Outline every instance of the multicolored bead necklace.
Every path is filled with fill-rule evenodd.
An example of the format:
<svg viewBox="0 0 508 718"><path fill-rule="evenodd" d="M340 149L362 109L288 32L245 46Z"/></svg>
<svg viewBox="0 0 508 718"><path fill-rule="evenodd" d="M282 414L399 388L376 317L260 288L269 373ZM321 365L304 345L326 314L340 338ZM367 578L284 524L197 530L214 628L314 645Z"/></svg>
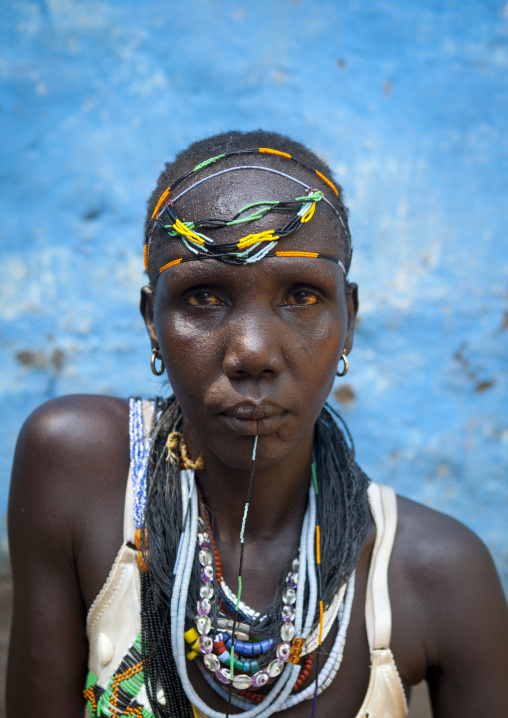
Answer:
<svg viewBox="0 0 508 718"><path fill-rule="evenodd" d="M262 667L256 658L271 651L275 642L273 638L255 642L249 641L250 623L237 623L236 639L233 645L232 633L234 626L234 621L221 614L217 621L217 625L222 631L210 636L212 629L212 622L209 616L212 608L214 574L212 560L212 543L204 522L200 516L198 523L200 530L198 534L199 560L202 567L201 572L202 583L200 589L200 598L197 605L196 630L192 628L185 633L185 641L192 646L186 655L192 661L200 652L203 656L205 666L223 684L231 684L239 690L252 689L256 690L265 685L269 679L279 676L283 669L285 662L297 653L291 643L295 634L294 621L299 562L296 558L286 578L283 594L282 625L280 631L280 641L276 649L276 657ZM231 650L233 646L233 667L242 673L232 675L231 670L223 667L231 664Z"/></svg>
<svg viewBox="0 0 508 718"><path fill-rule="evenodd" d="M241 589L242 551L239 575L239 589L237 597L230 591L236 609L234 619L228 618L220 609L221 595L215 596L214 579L223 580L220 560L211 529L200 515L193 469L180 471L184 525L174 569L175 581L171 602L172 646L171 655L187 698L210 718L227 718L231 703L243 708L245 718L267 718L276 712L295 705L303 700L314 697L313 714L317 695L328 687L335 676L341 662L354 592L354 575L326 611L320 606L318 627L313 625L320 600L316 566L320 565L319 525L316 521L317 478L314 471L309 493L309 502L302 526L299 558L294 560L285 580L279 642L274 637L256 642L251 635L251 619L238 621ZM194 660L198 655L204 660L197 665L206 680L228 703L227 714L211 710L197 695L188 677L185 665L187 659ZM315 653L339 613L339 629L333 649L315 682L301 691L315 661ZM196 609L195 627L185 630L187 594L191 571L196 549L201 570L201 582ZM254 448L248 494L242 523L241 538L242 545L249 505L255 456ZM303 599L307 579L309 583L308 611L303 616ZM259 693L259 689L276 679L277 681L267 694ZM141 532L138 528L136 540L140 554ZM144 496L140 496L140 504L144 505ZM254 610L244 605L249 614Z"/></svg>

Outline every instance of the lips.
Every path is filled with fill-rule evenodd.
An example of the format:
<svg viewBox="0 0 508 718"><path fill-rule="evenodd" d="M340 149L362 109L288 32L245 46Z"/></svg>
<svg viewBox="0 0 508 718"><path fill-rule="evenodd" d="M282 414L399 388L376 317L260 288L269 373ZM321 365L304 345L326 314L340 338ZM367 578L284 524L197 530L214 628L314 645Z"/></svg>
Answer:
<svg viewBox="0 0 508 718"><path fill-rule="evenodd" d="M247 435L265 435L277 432L281 425L287 412L284 408L276 404L263 402L259 403L244 402L226 408L219 412L219 416L225 424L236 433Z"/></svg>
<svg viewBox="0 0 508 718"><path fill-rule="evenodd" d="M277 405L269 403L254 404L252 403L241 403L226 409L220 413L233 418L248 421L265 419L277 416L281 416L286 412L283 408Z"/></svg>

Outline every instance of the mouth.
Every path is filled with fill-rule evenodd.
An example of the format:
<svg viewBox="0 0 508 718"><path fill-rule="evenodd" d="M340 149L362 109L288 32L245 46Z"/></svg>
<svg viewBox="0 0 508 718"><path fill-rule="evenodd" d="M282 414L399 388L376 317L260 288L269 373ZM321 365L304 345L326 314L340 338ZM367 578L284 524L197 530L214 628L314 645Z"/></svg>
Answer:
<svg viewBox="0 0 508 718"><path fill-rule="evenodd" d="M218 414L227 425L231 427L234 431L246 435L261 435L275 432L280 426L287 411L279 405L267 402L256 403L244 402L226 408Z"/></svg>

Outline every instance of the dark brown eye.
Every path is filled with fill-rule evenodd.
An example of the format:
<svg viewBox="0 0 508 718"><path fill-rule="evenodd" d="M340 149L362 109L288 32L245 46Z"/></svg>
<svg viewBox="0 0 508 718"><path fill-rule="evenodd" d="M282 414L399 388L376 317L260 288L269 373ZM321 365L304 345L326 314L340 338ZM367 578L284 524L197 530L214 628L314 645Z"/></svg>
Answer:
<svg viewBox="0 0 508 718"><path fill-rule="evenodd" d="M197 291L187 296L187 303L193 306L208 306L221 305L222 301L215 295L211 292L207 291Z"/></svg>
<svg viewBox="0 0 508 718"><path fill-rule="evenodd" d="M284 306L309 306L318 303L318 298L315 293L308 290L299 289L291 292L285 297L281 304Z"/></svg>

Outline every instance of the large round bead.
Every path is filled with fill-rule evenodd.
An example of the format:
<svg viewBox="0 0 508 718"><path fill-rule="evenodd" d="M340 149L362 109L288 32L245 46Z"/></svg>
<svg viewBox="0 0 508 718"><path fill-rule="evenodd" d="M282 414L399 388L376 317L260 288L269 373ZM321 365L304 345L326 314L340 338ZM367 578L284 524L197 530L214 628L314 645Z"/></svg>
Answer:
<svg viewBox="0 0 508 718"><path fill-rule="evenodd" d="M211 620L208 615L197 616L195 623L197 629L200 634L208 634L211 629Z"/></svg>
<svg viewBox="0 0 508 718"><path fill-rule="evenodd" d="M250 688L251 684L251 678L245 674L235 675L232 682L234 687L240 690L244 690Z"/></svg>
<svg viewBox="0 0 508 718"><path fill-rule="evenodd" d="M293 588L286 588L283 592L282 597L284 604L294 604L296 601L297 593L296 595L296 590Z"/></svg>
<svg viewBox="0 0 508 718"><path fill-rule="evenodd" d="M215 676L219 681L223 683L228 684L231 682L230 673L229 669L225 668L221 668L220 670L216 671Z"/></svg>
<svg viewBox="0 0 508 718"><path fill-rule="evenodd" d="M290 642L293 638L295 634L294 624L290 622L286 622L282 625L280 633L282 640L286 642Z"/></svg>
<svg viewBox="0 0 508 718"><path fill-rule="evenodd" d="M284 667L284 663L279 659L274 659L268 664L267 669L268 673L270 677L276 677L280 675Z"/></svg>
<svg viewBox="0 0 508 718"><path fill-rule="evenodd" d="M276 657L282 661L287 661L290 655L291 651L291 644L287 642L281 642L278 646L276 650Z"/></svg>
<svg viewBox="0 0 508 718"><path fill-rule="evenodd" d="M212 652L213 648L213 642L210 636L206 635L201 635L199 639L199 646L202 654L208 654Z"/></svg>
<svg viewBox="0 0 508 718"><path fill-rule="evenodd" d="M201 585L200 590L200 596L203 598L207 599L211 599L214 595L214 591L213 586L209 583L205 583Z"/></svg>
<svg viewBox="0 0 508 718"><path fill-rule="evenodd" d="M209 536L207 532L201 532L197 534L197 538L198 544L201 547L209 548Z"/></svg>
<svg viewBox="0 0 508 718"><path fill-rule="evenodd" d="M254 674L252 678L252 685L255 689L263 686L267 683L269 679L269 675L267 671L261 670Z"/></svg>
<svg viewBox="0 0 508 718"><path fill-rule="evenodd" d="M213 653L209 653L204 656L204 663L206 668L211 672L216 673L221 668L221 664L217 656Z"/></svg>
<svg viewBox="0 0 508 718"><path fill-rule="evenodd" d="M208 549L203 548L199 552L199 563L203 566L211 566L213 562L213 556L212 552Z"/></svg>
<svg viewBox="0 0 508 718"><path fill-rule="evenodd" d="M295 617L295 610L293 606L285 605L282 610L281 615L283 621L288 622L293 621Z"/></svg>

